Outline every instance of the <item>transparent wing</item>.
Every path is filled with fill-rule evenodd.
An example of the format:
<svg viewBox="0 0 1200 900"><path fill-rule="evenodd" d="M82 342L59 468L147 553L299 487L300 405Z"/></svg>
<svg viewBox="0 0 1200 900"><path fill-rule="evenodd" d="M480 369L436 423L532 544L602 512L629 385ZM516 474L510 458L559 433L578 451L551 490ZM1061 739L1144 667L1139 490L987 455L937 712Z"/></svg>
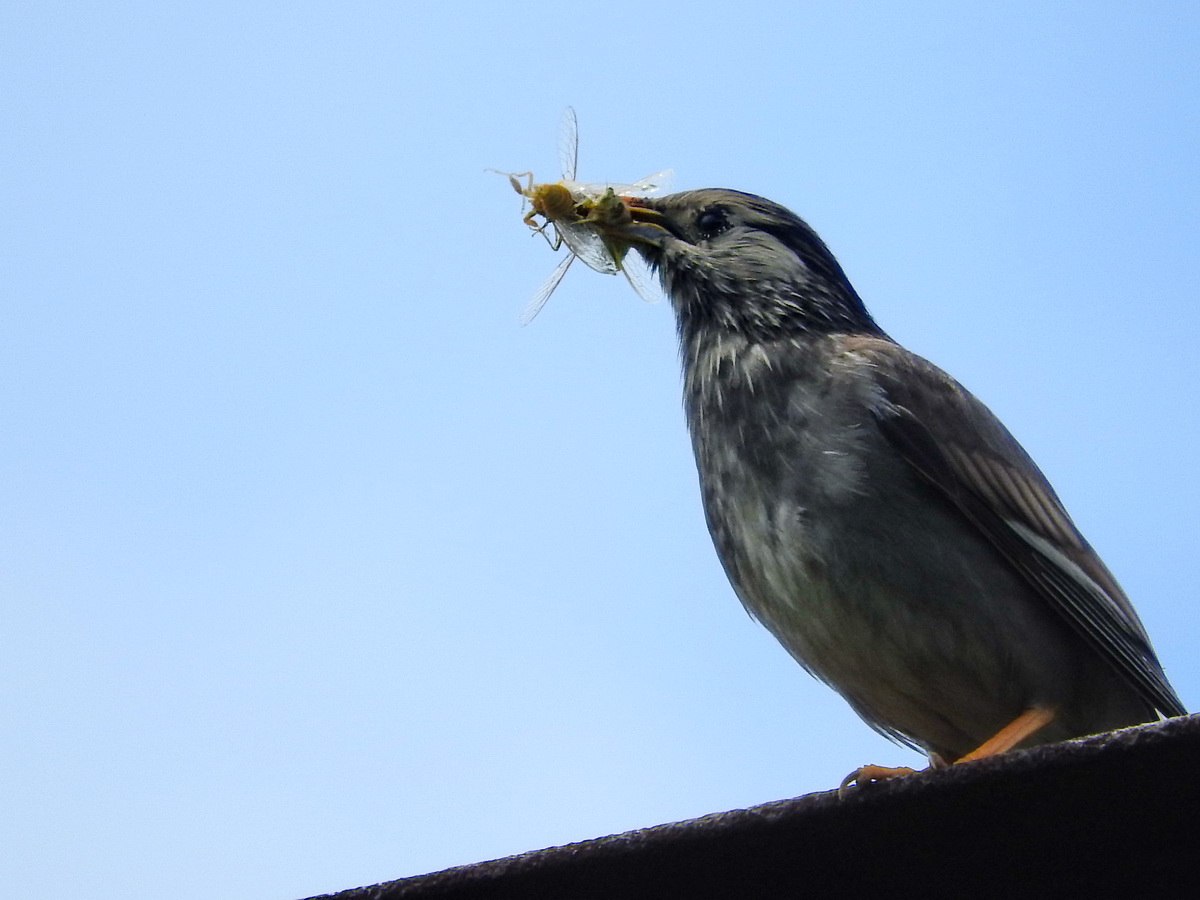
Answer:
<svg viewBox="0 0 1200 900"><path fill-rule="evenodd" d="M621 270L621 266L613 257L604 240L593 230L583 223L554 223L559 235L574 255L579 257L585 264L594 270L603 274L615 274Z"/></svg>
<svg viewBox="0 0 1200 900"><path fill-rule="evenodd" d="M561 183L571 192L576 202L599 199L610 189L618 195L631 196L650 196L668 190L673 176L673 170L664 170L632 183L589 183L567 180Z"/></svg>
<svg viewBox="0 0 1200 900"><path fill-rule="evenodd" d="M662 292L657 286L657 280L643 258L636 252L631 252L625 257L621 267L626 278L635 291L646 303L657 303L662 297Z"/></svg>
<svg viewBox="0 0 1200 900"><path fill-rule="evenodd" d="M630 185L613 186L614 191L619 194L642 196L652 195L669 189L674 177L674 172L670 169L666 169L648 176Z"/></svg>
<svg viewBox="0 0 1200 900"><path fill-rule="evenodd" d="M562 177L564 181L573 181L576 177L578 161L578 127L577 118L573 107L568 106L564 111L563 119L560 129L558 150Z"/></svg>
<svg viewBox="0 0 1200 900"><path fill-rule="evenodd" d="M538 314L562 281L567 271L576 257L574 254L568 253L534 295L521 313L520 321L523 326L529 324Z"/></svg>

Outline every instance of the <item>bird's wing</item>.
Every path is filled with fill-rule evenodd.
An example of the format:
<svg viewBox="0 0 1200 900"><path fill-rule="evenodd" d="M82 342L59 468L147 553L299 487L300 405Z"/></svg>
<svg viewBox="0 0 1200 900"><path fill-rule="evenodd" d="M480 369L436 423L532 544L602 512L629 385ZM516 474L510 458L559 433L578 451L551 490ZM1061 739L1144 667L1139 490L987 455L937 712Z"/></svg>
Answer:
<svg viewBox="0 0 1200 900"><path fill-rule="evenodd" d="M941 370L885 339L855 338L845 347L849 353L870 363L886 399L874 411L881 431L909 464L979 529L1032 587L1054 609L1123 674L1147 701L1167 716L1187 714L1167 680L1132 605L1106 567L1079 532L1044 475L998 419L984 405Z"/></svg>

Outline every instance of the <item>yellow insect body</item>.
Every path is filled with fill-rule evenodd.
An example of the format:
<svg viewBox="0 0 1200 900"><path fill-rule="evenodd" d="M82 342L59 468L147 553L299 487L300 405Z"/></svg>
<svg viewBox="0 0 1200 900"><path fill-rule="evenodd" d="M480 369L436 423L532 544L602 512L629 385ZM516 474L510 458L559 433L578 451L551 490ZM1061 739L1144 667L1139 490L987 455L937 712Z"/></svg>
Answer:
<svg viewBox="0 0 1200 900"><path fill-rule="evenodd" d="M529 196L532 208L525 218L526 224L533 224L532 220L535 215L540 215L549 221L566 223L580 218L576 210L576 200L567 187L562 182L534 185L530 187Z"/></svg>

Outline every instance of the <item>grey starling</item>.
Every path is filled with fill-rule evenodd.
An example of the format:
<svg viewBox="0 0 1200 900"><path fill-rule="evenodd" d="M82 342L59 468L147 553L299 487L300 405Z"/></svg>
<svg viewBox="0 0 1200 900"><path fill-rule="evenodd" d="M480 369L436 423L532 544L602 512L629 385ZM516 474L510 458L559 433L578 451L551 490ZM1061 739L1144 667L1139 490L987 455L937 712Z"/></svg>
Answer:
<svg viewBox="0 0 1200 900"><path fill-rule="evenodd" d="M890 339L874 321L833 255L805 221L763 197L712 188L651 199L626 198L631 216L604 229L608 240L635 247L660 277L677 319L684 380L684 403L708 526L722 564L740 601L804 668L836 689L873 729L927 753L935 763L958 761L1185 714L1126 595L1078 530L1043 474L995 415L951 377Z"/></svg>

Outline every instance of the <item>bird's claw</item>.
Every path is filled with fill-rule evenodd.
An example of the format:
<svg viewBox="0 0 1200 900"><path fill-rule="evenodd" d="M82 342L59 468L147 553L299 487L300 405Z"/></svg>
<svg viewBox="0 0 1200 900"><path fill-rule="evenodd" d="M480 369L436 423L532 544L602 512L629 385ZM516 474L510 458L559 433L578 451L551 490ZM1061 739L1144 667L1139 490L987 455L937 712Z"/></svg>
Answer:
<svg viewBox="0 0 1200 900"><path fill-rule="evenodd" d="M865 765L848 774L842 781L838 789L839 797L846 797L854 786L861 788L869 784L888 780L899 777L915 774L916 770L909 767L886 767L875 765Z"/></svg>

